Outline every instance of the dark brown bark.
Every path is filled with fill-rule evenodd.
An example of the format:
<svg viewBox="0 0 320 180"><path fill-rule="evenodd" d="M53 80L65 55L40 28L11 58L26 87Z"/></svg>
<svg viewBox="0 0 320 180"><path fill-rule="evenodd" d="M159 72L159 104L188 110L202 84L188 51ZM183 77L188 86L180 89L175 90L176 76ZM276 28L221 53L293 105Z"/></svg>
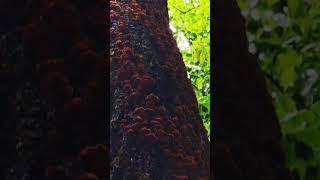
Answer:
<svg viewBox="0 0 320 180"><path fill-rule="evenodd" d="M140 179L147 180L194 180L209 179L209 142L203 125L197 110L197 103L190 80L187 79L186 69L169 27L167 5L165 0L129 0L120 1L110 0L110 7L110 35L111 39L110 46L111 83L112 115L110 124L111 148L111 169L110 180L136 180Z"/></svg>
<svg viewBox="0 0 320 180"><path fill-rule="evenodd" d="M10 64L11 69L1 69L0 79L5 79L5 83L1 81L0 85L4 84L10 88L0 93L1 99L7 95L6 101L1 101L1 105L11 111L0 111L8 128L2 126L3 122L1 121L1 132L6 135L1 137L1 145L3 140L10 145L1 149L5 151L1 156L1 169L0 179L7 180L89 180L107 179L107 170L108 159L106 142L108 131L106 124L107 119L106 112L107 108L106 101L107 88L105 51L107 38L105 30L106 26L105 1L101 0L90 1L72 0L14 0L10 1L0 0L0 4L7 4L2 7L6 12L0 15L1 22L6 28L0 32L16 30L14 36L8 36L9 51L13 51L17 47L24 46L18 51L14 51L19 57L6 56L0 64ZM17 19L14 23L6 18ZM16 40L11 38L16 37L18 43L12 44ZM6 157L4 163L2 157Z"/></svg>
<svg viewBox="0 0 320 180"><path fill-rule="evenodd" d="M267 179L278 180L282 180L291 179L285 164L285 160L281 144L281 130L272 103L272 99L268 94L266 84L255 58L251 57L248 52L248 45L245 31L244 20L237 5L235 0L215 0L213 3L213 15L214 63L213 72L215 84L214 107L213 130L214 142L212 150L213 167L213 173L215 180L263 180Z"/></svg>

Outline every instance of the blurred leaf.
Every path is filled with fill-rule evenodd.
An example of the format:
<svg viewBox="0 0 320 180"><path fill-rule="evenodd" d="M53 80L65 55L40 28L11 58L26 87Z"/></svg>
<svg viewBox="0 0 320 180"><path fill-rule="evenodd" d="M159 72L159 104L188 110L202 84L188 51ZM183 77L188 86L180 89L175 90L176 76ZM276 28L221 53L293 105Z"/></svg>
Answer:
<svg viewBox="0 0 320 180"><path fill-rule="evenodd" d="M296 111L296 107L295 103L292 99L292 98L284 94L285 95L279 95L275 100L276 111L278 116L280 120L284 118L288 113L289 112L294 112Z"/></svg>
<svg viewBox="0 0 320 180"><path fill-rule="evenodd" d="M287 0L288 5L289 13L291 17L295 17L296 16L299 5L299 1L301 0Z"/></svg>
<svg viewBox="0 0 320 180"><path fill-rule="evenodd" d="M296 79L296 73L295 68L301 65L302 61L302 59L295 51L291 50L286 50L286 51L282 53L277 56L277 68L279 76L280 83L284 89L285 91L289 87L290 83L294 83Z"/></svg>

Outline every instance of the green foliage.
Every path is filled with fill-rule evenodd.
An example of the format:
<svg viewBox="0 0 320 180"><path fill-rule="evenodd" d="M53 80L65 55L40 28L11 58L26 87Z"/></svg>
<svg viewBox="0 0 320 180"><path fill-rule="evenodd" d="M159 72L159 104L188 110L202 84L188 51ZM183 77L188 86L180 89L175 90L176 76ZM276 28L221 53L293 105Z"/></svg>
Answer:
<svg viewBox="0 0 320 180"><path fill-rule="evenodd" d="M247 33L250 45L249 51L258 57L259 62L266 76L269 90L272 95L277 114L280 120L284 136L283 141L289 167L291 170L295 180L320 180L320 95L319 90L320 86L320 82L318 78L320 70L320 64L317 62L320 58L320 0L238 0L242 12L246 19L246 23Z"/></svg>
<svg viewBox="0 0 320 180"><path fill-rule="evenodd" d="M187 68L188 76L191 80L198 100L200 115L208 132L208 136L210 136L210 0L168 0L169 15L171 28L174 36L177 41L180 50Z"/></svg>

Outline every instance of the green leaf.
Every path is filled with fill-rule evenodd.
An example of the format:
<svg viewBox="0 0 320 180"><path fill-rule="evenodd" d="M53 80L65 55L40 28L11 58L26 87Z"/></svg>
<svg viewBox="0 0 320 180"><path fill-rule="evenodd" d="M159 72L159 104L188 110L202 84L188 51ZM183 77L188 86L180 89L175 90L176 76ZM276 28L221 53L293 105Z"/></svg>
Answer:
<svg viewBox="0 0 320 180"><path fill-rule="evenodd" d="M296 107L295 103L292 98L285 94L279 94L275 100L275 105L277 114L280 120L282 120L287 114L291 112L295 112L296 111Z"/></svg>
<svg viewBox="0 0 320 180"><path fill-rule="evenodd" d="M315 121L316 117L313 112L305 110L306 111L299 111L295 116L290 119L286 120L287 121L282 122L282 127L284 131L288 134L293 134L302 132L311 125Z"/></svg>
<svg viewBox="0 0 320 180"><path fill-rule="evenodd" d="M295 17L296 13L297 15L297 10L299 6L299 1L301 0L287 0L289 13L291 17Z"/></svg>
<svg viewBox="0 0 320 180"><path fill-rule="evenodd" d="M292 84L295 82L296 78L296 70L295 72L296 67L300 66L302 62L302 58L294 51L290 49L282 53L277 56L277 61L276 66L277 64L277 70L279 75L279 79L281 86L285 89L283 90L287 90L287 89L292 82Z"/></svg>

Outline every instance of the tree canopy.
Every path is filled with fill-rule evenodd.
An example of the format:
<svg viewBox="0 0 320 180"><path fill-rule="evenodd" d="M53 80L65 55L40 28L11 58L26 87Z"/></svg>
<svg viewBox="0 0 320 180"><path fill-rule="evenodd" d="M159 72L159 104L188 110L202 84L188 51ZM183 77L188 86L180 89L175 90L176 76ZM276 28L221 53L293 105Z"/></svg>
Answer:
<svg viewBox="0 0 320 180"><path fill-rule="evenodd" d="M170 25L182 55L188 71L188 76L191 80L198 100L200 115L208 132L208 136L210 136L210 0L168 0L168 4L170 20Z"/></svg>

